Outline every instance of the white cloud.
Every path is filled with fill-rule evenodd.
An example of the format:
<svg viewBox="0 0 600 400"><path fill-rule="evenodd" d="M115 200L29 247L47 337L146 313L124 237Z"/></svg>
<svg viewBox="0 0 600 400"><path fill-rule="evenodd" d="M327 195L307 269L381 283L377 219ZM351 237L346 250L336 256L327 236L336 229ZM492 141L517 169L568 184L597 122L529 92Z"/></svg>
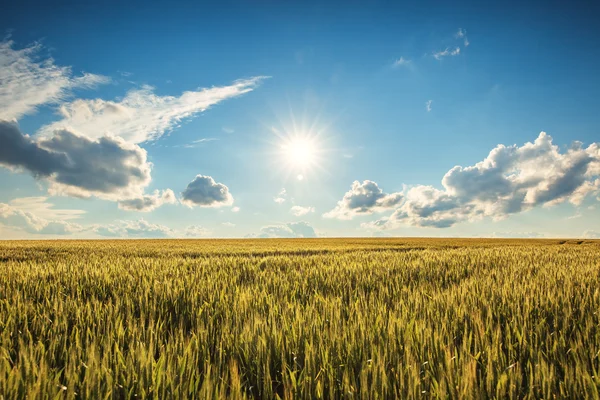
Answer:
<svg viewBox="0 0 600 400"><path fill-rule="evenodd" d="M13 41L1 41L0 46L0 119L9 121L18 119L24 115L33 113L38 106L46 104L56 104L68 97L71 91L76 88L91 88L101 84L108 83L110 79L103 76L86 73L80 76L72 76L70 67L56 66L51 58L41 59L38 56L42 47L39 43L17 50L13 48Z"/></svg>
<svg viewBox="0 0 600 400"><path fill-rule="evenodd" d="M287 193L285 188L283 188L273 199L277 204L281 204L285 202L287 197Z"/></svg>
<svg viewBox="0 0 600 400"><path fill-rule="evenodd" d="M382 228L393 228L402 224L415 226L445 228L464 221L471 221L487 217L499 220L509 215L529 210L539 206L547 207L566 202L579 206L587 195L597 193L600 189L599 168L600 159L599 146L596 142L585 149L579 142L562 154L552 142L552 138L542 131L534 143L527 143L520 147L516 145L509 146L499 145L489 153L487 158L473 166L465 167L456 166L446 173L442 180L443 190L421 185L413 187L406 192L404 201L389 218L384 218L367 225Z"/></svg>
<svg viewBox="0 0 600 400"><path fill-rule="evenodd" d="M69 209L55 209L53 204L48 202L48 197L29 197L13 199L9 203L10 206L15 209L33 214L37 217L48 220L71 220L80 218L87 212L83 210Z"/></svg>
<svg viewBox="0 0 600 400"><path fill-rule="evenodd" d="M240 211L240 207L236 206L235 206L231 208L231 211L235 213L239 212Z"/></svg>
<svg viewBox="0 0 600 400"><path fill-rule="evenodd" d="M464 40L463 41L463 43L465 47L469 46L470 43L467 37L467 33L465 29L459 28L456 34L455 33L455 38Z"/></svg>
<svg viewBox="0 0 600 400"><path fill-rule="evenodd" d="M26 198L12 200L10 204L0 203L0 223L11 228L33 234L65 235L85 230L82 226L68 221L69 220L80 217L85 212L81 210L68 210L54 209L52 204L46 202L46 198L42 197Z"/></svg>
<svg viewBox="0 0 600 400"><path fill-rule="evenodd" d="M147 86L129 91L121 101L110 101L99 99L78 99L70 103L61 105L59 112L63 119L47 125L41 128L39 133L44 136L50 135L56 130L67 129L90 138L96 139L107 135L118 136L129 142L138 143L156 139L175 128L182 120L193 116L224 100L250 92L265 78L255 77L249 79L239 80L228 86L215 87L184 92L179 96L160 96L153 93L154 88Z"/></svg>
<svg viewBox="0 0 600 400"><path fill-rule="evenodd" d="M460 54L460 47L456 47L451 49L449 48L444 49L446 50L435 52L433 53L433 57L438 60L440 60L445 57L450 56L456 56Z"/></svg>
<svg viewBox="0 0 600 400"><path fill-rule="evenodd" d="M202 237L210 235L210 231L207 229L203 227L197 225L195 226L188 226L185 231L185 236L190 237Z"/></svg>
<svg viewBox="0 0 600 400"><path fill-rule="evenodd" d="M290 223L278 225L271 225L262 228L259 235L250 235L250 237L271 238L312 238L317 237L314 229L306 222L297 222L295 223Z"/></svg>
<svg viewBox="0 0 600 400"><path fill-rule="evenodd" d="M411 65L412 63L412 61L403 57L400 57L400 58L395 61L394 60L393 67L395 68L402 67L406 67Z"/></svg>
<svg viewBox="0 0 600 400"><path fill-rule="evenodd" d="M306 214L315 212L315 207L304 207L296 205L291 207L290 211L293 215L297 216L301 216L306 215Z"/></svg>
<svg viewBox="0 0 600 400"><path fill-rule="evenodd" d="M143 219L135 221L127 220L118 221L115 223L107 225L97 225L92 228L95 233L101 236L114 237L145 238L161 238L173 236L175 232L171 229L163 225L150 223Z"/></svg>
<svg viewBox="0 0 600 400"><path fill-rule="evenodd" d="M209 176L197 175L194 179L181 194L183 203L191 207L195 206L206 207L219 207L232 205L234 200L227 186L223 184L215 182L213 178Z"/></svg>
<svg viewBox="0 0 600 400"><path fill-rule="evenodd" d="M236 226L236 224L229 222L223 222L222 225L226 227L232 228Z"/></svg>
<svg viewBox="0 0 600 400"><path fill-rule="evenodd" d="M588 230L586 230L583 234L582 236L583 238L594 239L600 238L600 231Z"/></svg>
<svg viewBox="0 0 600 400"><path fill-rule="evenodd" d="M494 232L488 237L495 238L543 238L546 236L542 233L536 232L521 232L509 231L507 232Z"/></svg>
<svg viewBox="0 0 600 400"><path fill-rule="evenodd" d="M138 197L119 201L118 205L120 209L131 211L149 212L165 204L175 204L177 200L174 193L170 188L163 191L155 190L153 194L149 195L148 194Z"/></svg>
<svg viewBox="0 0 600 400"><path fill-rule="evenodd" d="M103 199L116 200L127 199L142 196L145 187L150 183L151 164L147 160L147 152L135 144L126 143L123 139L114 137L102 137L94 141L65 130L56 132L52 137L34 140L20 131L17 125L0 120L0 164L12 170L26 170L36 178L46 180L50 185L49 190L51 194L69 195L79 197L96 196Z"/></svg>
<svg viewBox="0 0 600 400"><path fill-rule="evenodd" d="M403 195L400 193L387 194L382 191L375 182L366 180L361 183L358 181L354 181L350 190L344 195L342 200L338 202L336 207L323 215L326 218L334 218L346 220L351 219L356 216L370 214L374 212L381 212L395 208L403 200Z"/></svg>
<svg viewBox="0 0 600 400"><path fill-rule="evenodd" d="M431 112L432 110L432 104L433 100L429 100L425 103L426 107L426 111L428 112Z"/></svg>

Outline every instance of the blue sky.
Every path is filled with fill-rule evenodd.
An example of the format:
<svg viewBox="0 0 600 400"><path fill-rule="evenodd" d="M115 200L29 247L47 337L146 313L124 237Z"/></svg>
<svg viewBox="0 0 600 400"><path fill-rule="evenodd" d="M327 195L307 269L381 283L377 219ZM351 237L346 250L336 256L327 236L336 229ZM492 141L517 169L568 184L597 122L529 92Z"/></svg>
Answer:
<svg viewBox="0 0 600 400"><path fill-rule="evenodd" d="M1 238L327 236L501 236L592 237L600 235L600 167L597 65L600 57L598 6L591 3L505 3L485 6L479 2L446 3L412 2L291 2L153 3L37 3L24 1L0 15L0 27L4 33L0 55L0 229Z"/></svg>

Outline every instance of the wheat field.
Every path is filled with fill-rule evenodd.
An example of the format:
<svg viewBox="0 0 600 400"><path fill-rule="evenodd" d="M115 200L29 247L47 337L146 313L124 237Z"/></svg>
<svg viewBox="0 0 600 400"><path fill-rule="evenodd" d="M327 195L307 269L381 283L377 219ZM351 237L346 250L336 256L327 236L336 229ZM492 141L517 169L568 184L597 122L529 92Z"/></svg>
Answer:
<svg viewBox="0 0 600 400"><path fill-rule="evenodd" d="M0 398L372 398L600 398L600 241L547 240L378 239L15 241L0 241Z"/></svg>

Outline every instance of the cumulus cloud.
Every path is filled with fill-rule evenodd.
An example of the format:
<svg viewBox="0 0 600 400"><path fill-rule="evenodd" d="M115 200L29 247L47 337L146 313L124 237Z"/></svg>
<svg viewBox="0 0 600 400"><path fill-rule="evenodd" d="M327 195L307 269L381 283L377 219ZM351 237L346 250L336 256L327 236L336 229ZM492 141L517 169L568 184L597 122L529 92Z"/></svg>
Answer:
<svg viewBox="0 0 600 400"><path fill-rule="evenodd" d="M315 207L304 207L296 205L291 207L290 211L293 215L297 216L301 216L306 215L306 214L315 212Z"/></svg>
<svg viewBox="0 0 600 400"><path fill-rule="evenodd" d="M150 223L143 219L135 221L127 220L118 221L114 224L102 225L97 225L92 228L95 233L101 236L110 237L148 238L161 238L173 236L175 231L163 225Z"/></svg>
<svg viewBox="0 0 600 400"><path fill-rule="evenodd" d="M348 220L356 216L361 215L371 214L375 212L381 212L395 208L402 200L404 196L400 193L385 194L374 181L366 180L361 183L358 181L354 181L351 188L337 204L334 209L322 215L327 218L334 218Z"/></svg>
<svg viewBox="0 0 600 400"><path fill-rule="evenodd" d="M175 204L177 201L174 193L171 189L167 189L161 192L157 190L151 195L144 195L134 198L122 200L118 202L119 208L125 210L132 211L149 212L159 207L164 204Z"/></svg>
<svg viewBox="0 0 600 400"><path fill-rule="evenodd" d="M86 197L95 196L106 199L115 200L126 199L141 196L145 187L150 183L151 164L147 160L146 151L135 144L128 143L118 137L101 137L95 141L66 130L56 131L52 137L35 140L21 132L16 124L0 120L0 165L15 170L26 170L38 179L46 179L50 184L49 193Z"/></svg>
<svg viewBox="0 0 600 400"><path fill-rule="evenodd" d="M306 222L296 222L294 223L290 223L278 225L272 225L263 227L259 235L251 235L252 237L269 238L312 238L317 237L315 230Z"/></svg>
<svg viewBox="0 0 600 400"><path fill-rule="evenodd" d="M46 202L44 197L37 198L25 198L12 200L10 204L0 203L0 224L22 231L33 234L56 235L65 235L83 231L84 229L81 225L67 221L79 217L85 211L77 210L64 210L54 209L52 204Z"/></svg>
<svg viewBox="0 0 600 400"><path fill-rule="evenodd" d="M67 98L73 88L90 88L111 81L106 77L88 73L78 76L72 76L70 67L56 66L51 58L40 59L39 54L42 47L39 43L18 50L13 48L13 41L1 41L0 46L0 119L7 120L16 120L26 114L33 113L39 105L57 103Z"/></svg>
<svg viewBox="0 0 600 400"><path fill-rule="evenodd" d="M227 206L233 204L233 198L227 186L221 183L217 183L211 176L197 175L194 179L181 194L183 203L191 207L195 206L206 207L216 207Z"/></svg>
<svg viewBox="0 0 600 400"><path fill-rule="evenodd" d="M586 196L600 191L599 167L600 159L599 145L595 143L586 148L580 143L576 143L569 149L561 153L558 146L554 145L550 136L542 132L534 143L527 143L520 147L516 145L509 146L499 145L490 152L486 159L472 166L466 167L456 166L446 173L442 180L443 190L428 186L419 185L408 190L404 201L389 218L383 218L369 225L382 228L393 228L401 224L424 227L449 227L459 222L476 220L485 217L490 217L496 220L540 206L547 207L566 202L579 206Z"/></svg>
<svg viewBox="0 0 600 400"><path fill-rule="evenodd" d="M256 77L248 79L235 81L229 86L214 87L185 92L178 96L159 96L154 93L154 87L146 86L129 91L121 101L111 101L100 99L78 99L70 103L62 105L59 110L62 119L40 128L40 134L44 136L51 135L55 130L66 129L96 140L106 135L117 136L129 142L138 143L156 139L177 126L182 120L193 116L226 99L236 97L254 90L265 77Z"/></svg>

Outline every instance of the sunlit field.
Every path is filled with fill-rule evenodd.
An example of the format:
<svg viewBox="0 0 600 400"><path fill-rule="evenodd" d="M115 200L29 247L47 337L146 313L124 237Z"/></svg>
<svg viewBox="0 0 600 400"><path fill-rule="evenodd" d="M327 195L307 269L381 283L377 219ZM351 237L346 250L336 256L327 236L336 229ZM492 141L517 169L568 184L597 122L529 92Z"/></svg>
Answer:
<svg viewBox="0 0 600 400"><path fill-rule="evenodd" d="M272 240L22 241L0 242L0 398L323 398L600 398L600 242L587 240L350 239Z"/></svg>

